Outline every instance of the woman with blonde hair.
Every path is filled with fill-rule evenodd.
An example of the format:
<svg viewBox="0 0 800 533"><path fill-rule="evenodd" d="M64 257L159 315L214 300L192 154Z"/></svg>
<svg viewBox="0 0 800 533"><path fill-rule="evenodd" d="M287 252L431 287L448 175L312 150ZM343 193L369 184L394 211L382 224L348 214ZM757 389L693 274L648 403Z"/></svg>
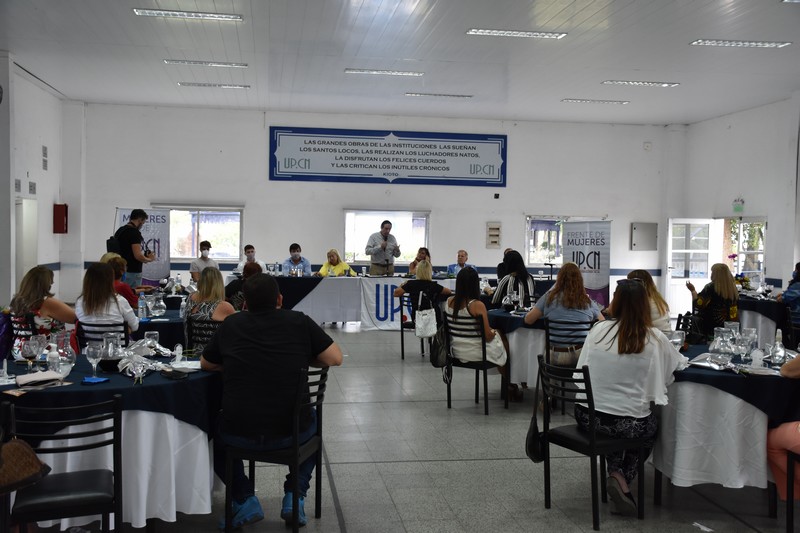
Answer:
<svg viewBox="0 0 800 533"><path fill-rule="evenodd" d="M556 281L552 288L537 301L533 309L526 314L524 320L525 324L532 324L543 317L553 320L577 322L603 321L604 317L601 312L598 304L590 299L585 290L582 275L578 266L574 263L568 262L559 269ZM574 367L580 353L584 334L576 332L569 337L570 344L565 345L554 339L551 343L551 350L550 359L553 364Z"/></svg>
<svg viewBox="0 0 800 533"><path fill-rule="evenodd" d="M685 368L687 361L672 345L664 334L652 326L649 311L650 304L644 284L638 279L623 279L618 281L610 309L613 319L597 323L587 335L577 364L578 368L589 366L596 413L595 424L598 433L610 438L646 438L644 449L646 457L651 452L657 431L657 419L651 409L651 402L660 405L667 405L667 387L674 379L674 370ZM638 449L606 454L607 474L606 487L612 504L611 513L636 516L637 508L629 487L636 475L638 460ZM588 429L590 422L588 406L577 402L573 411L579 427Z"/></svg>
<svg viewBox="0 0 800 533"><path fill-rule="evenodd" d="M660 293L657 288L652 277L648 271L641 269L637 269L628 273L627 278L641 281L648 296L650 310L653 327L668 335L672 332L670 324L669 311L669 306Z"/></svg>
<svg viewBox="0 0 800 533"><path fill-rule="evenodd" d="M702 332L707 335L713 335L714 327L722 327L725 321L738 321L738 300L739 296L734 279L727 265L723 263L716 263L711 268L711 282L707 284L699 294L696 291L695 287L690 281L686 281L686 287L692 294L693 305L700 318L699 326Z"/></svg>
<svg viewBox="0 0 800 533"><path fill-rule="evenodd" d="M19 289L9 304L10 316L14 337L11 353L14 359L22 359L20 351L23 342L31 336L40 334L47 335L64 330L64 323L75 323L76 319L75 311L63 302L55 298L50 290L54 281L54 272L45 266L36 266L29 270L22 279ZM2 354L3 359L9 354Z"/></svg>
<svg viewBox="0 0 800 533"><path fill-rule="evenodd" d="M357 276L356 272L351 267L341 260L338 250L334 249L330 249L327 253L327 262L323 264L319 271L315 275L324 277L329 276L333 277L348 276Z"/></svg>
<svg viewBox="0 0 800 533"><path fill-rule="evenodd" d="M416 279L410 279L406 281L399 287L394 290L394 296L399 297L405 294L409 295L411 306L411 318L413 323L420 299L420 294L423 294L421 309L435 309L437 320L437 324L441 324L441 318L440 307L438 303L440 296L450 296L452 293L450 289L442 286L432 280L433 271L431 263L426 260L420 260L416 267Z"/></svg>
<svg viewBox="0 0 800 533"><path fill-rule="evenodd" d="M222 276L219 270L213 267L206 267L201 272L197 287L197 291L188 298L186 320L184 324L187 340L190 336L189 322L196 320L204 321L193 326L191 336L193 340L191 347L187 341L187 347L193 349L193 355L197 356L202 355L206 345L215 331L219 324L211 326L209 322L216 322L220 323L228 316L236 312L233 306L225 300L225 289ZM205 324L204 328L199 326Z"/></svg>

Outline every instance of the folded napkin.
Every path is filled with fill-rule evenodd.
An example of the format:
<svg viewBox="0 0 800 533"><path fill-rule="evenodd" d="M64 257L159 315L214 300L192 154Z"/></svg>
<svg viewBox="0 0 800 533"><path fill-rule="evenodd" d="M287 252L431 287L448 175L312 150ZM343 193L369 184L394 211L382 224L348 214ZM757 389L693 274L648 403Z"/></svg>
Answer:
<svg viewBox="0 0 800 533"><path fill-rule="evenodd" d="M64 377L58 372L49 370L42 372L37 372L29 374L19 375L16 378L17 385L21 387L25 386L44 385L60 381L62 381Z"/></svg>
<svg viewBox="0 0 800 533"><path fill-rule="evenodd" d="M180 361L173 362L170 366L173 368L180 369L193 369L197 370L201 369L201 364L199 360L184 360Z"/></svg>

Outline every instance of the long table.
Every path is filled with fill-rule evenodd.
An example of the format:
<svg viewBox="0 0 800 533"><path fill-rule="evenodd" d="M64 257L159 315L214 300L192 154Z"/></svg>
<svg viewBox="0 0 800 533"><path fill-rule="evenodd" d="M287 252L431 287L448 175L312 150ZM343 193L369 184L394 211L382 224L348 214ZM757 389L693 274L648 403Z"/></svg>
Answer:
<svg viewBox="0 0 800 533"><path fill-rule="evenodd" d="M137 528L145 527L148 517L174 522L178 512L190 514L207 514L211 512L213 482L214 478L210 438L215 416L221 405L222 380L219 373L198 372L181 381L169 380L156 373L145 377L142 384L133 385L133 379L116 373L98 374L109 378L109 382L88 387L80 384L82 378L91 374L91 367L82 355L66 380L70 385L29 392L19 397L4 394L2 399L19 405L43 407L67 406L109 400L115 394L122 394L123 521ZM112 468L111 448L70 454L42 455L42 459L52 467L53 473L68 471L72 468ZM88 524L99 517L82 517L61 521L61 529ZM53 523L42 523L42 527L50 527ZM16 388L10 384L0 389ZM25 371L19 366L17 373Z"/></svg>
<svg viewBox="0 0 800 533"><path fill-rule="evenodd" d="M511 363L510 383L527 383L531 386L535 385L538 372L538 355L545 353L545 339L544 320L537 321L533 326L524 324L523 315L510 313L500 309L489 310L488 316L491 327L503 332L508 340Z"/></svg>

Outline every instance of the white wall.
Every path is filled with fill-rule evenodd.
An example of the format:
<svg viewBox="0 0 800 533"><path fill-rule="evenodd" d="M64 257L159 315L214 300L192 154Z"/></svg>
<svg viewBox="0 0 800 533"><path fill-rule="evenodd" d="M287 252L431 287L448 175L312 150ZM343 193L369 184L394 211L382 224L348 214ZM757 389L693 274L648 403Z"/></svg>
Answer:
<svg viewBox="0 0 800 533"><path fill-rule="evenodd" d="M99 257L113 225L114 206L146 208L152 203L245 205L244 241L255 244L260 260L271 261L285 259L290 242L300 242L307 257L314 263L322 263L326 249L343 247L344 208L414 209L431 210L429 245L437 265L453 262L458 248L468 248L471 261L483 267L498 264L502 251L485 249L485 222L500 220L503 225L503 247L524 248L525 215L608 216L613 221L612 268L660 268L658 252L628 252L629 228L632 221L663 222L664 206L659 193L664 187L661 169L666 133L664 127L442 119L259 112L88 104L86 111L87 156L86 161L87 205L98 206L86 215L86 258ZM508 134L508 187L504 189L467 187L279 182L268 181L268 129L272 125ZM652 151L644 152L643 141L652 142ZM499 200L492 199L495 192L502 194Z"/></svg>
<svg viewBox="0 0 800 533"><path fill-rule="evenodd" d="M687 158L683 216L696 217L733 217L732 201L740 195L745 201L745 216L762 216L768 219L765 266L767 277L787 279L794 266L794 255L797 177L796 173L799 118L797 108L791 99L694 124L688 127L686 148Z"/></svg>

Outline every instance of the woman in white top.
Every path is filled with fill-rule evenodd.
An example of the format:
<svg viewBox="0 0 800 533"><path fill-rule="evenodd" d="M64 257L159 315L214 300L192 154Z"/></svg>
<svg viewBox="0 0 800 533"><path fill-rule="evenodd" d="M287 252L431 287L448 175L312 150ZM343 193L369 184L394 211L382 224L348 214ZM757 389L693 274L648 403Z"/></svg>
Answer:
<svg viewBox="0 0 800 533"><path fill-rule="evenodd" d="M669 307L657 288L652 277L648 271L642 269L639 269L628 272L627 279L638 279L642 282L647 293L651 314L652 322L652 326L661 331L666 335L670 335L672 331L670 324Z"/></svg>
<svg viewBox="0 0 800 533"><path fill-rule="evenodd" d="M485 306L480 300L480 290L479 277L477 271L471 268L464 268L457 274L455 289L455 295L447 300L447 312L455 321L460 316L469 316L482 318L487 360L502 367L507 362L507 352L502 340L497 331L491 328L488 321L488 314ZM481 341L479 337L452 337L451 342L452 353L460 362L467 362L482 361Z"/></svg>
<svg viewBox="0 0 800 533"><path fill-rule="evenodd" d="M136 331L139 326L139 321L127 300L115 292L114 285L114 271L110 265L102 263L94 263L88 267L84 276L82 293L76 301L76 313L78 321L85 324L94 324L116 322L126 322L129 331Z"/></svg>
<svg viewBox="0 0 800 533"><path fill-rule="evenodd" d="M610 308L614 319L596 323L587 336L577 364L578 368L589 366L597 418L597 432L616 438L648 438L644 453L650 455L657 430L657 419L650 409L650 401L662 406L667 403L667 387L673 380L673 370L684 368L687 360L672 345L662 332L652 327L647 292L640 280L619 280ZM607 454L607 488L613 503L612 512L636 516L636 504L628 488L636 475L638 454L636 450ZM588 408L581 404L575 404L575 417L580 427L589 428Z"/></svg>

